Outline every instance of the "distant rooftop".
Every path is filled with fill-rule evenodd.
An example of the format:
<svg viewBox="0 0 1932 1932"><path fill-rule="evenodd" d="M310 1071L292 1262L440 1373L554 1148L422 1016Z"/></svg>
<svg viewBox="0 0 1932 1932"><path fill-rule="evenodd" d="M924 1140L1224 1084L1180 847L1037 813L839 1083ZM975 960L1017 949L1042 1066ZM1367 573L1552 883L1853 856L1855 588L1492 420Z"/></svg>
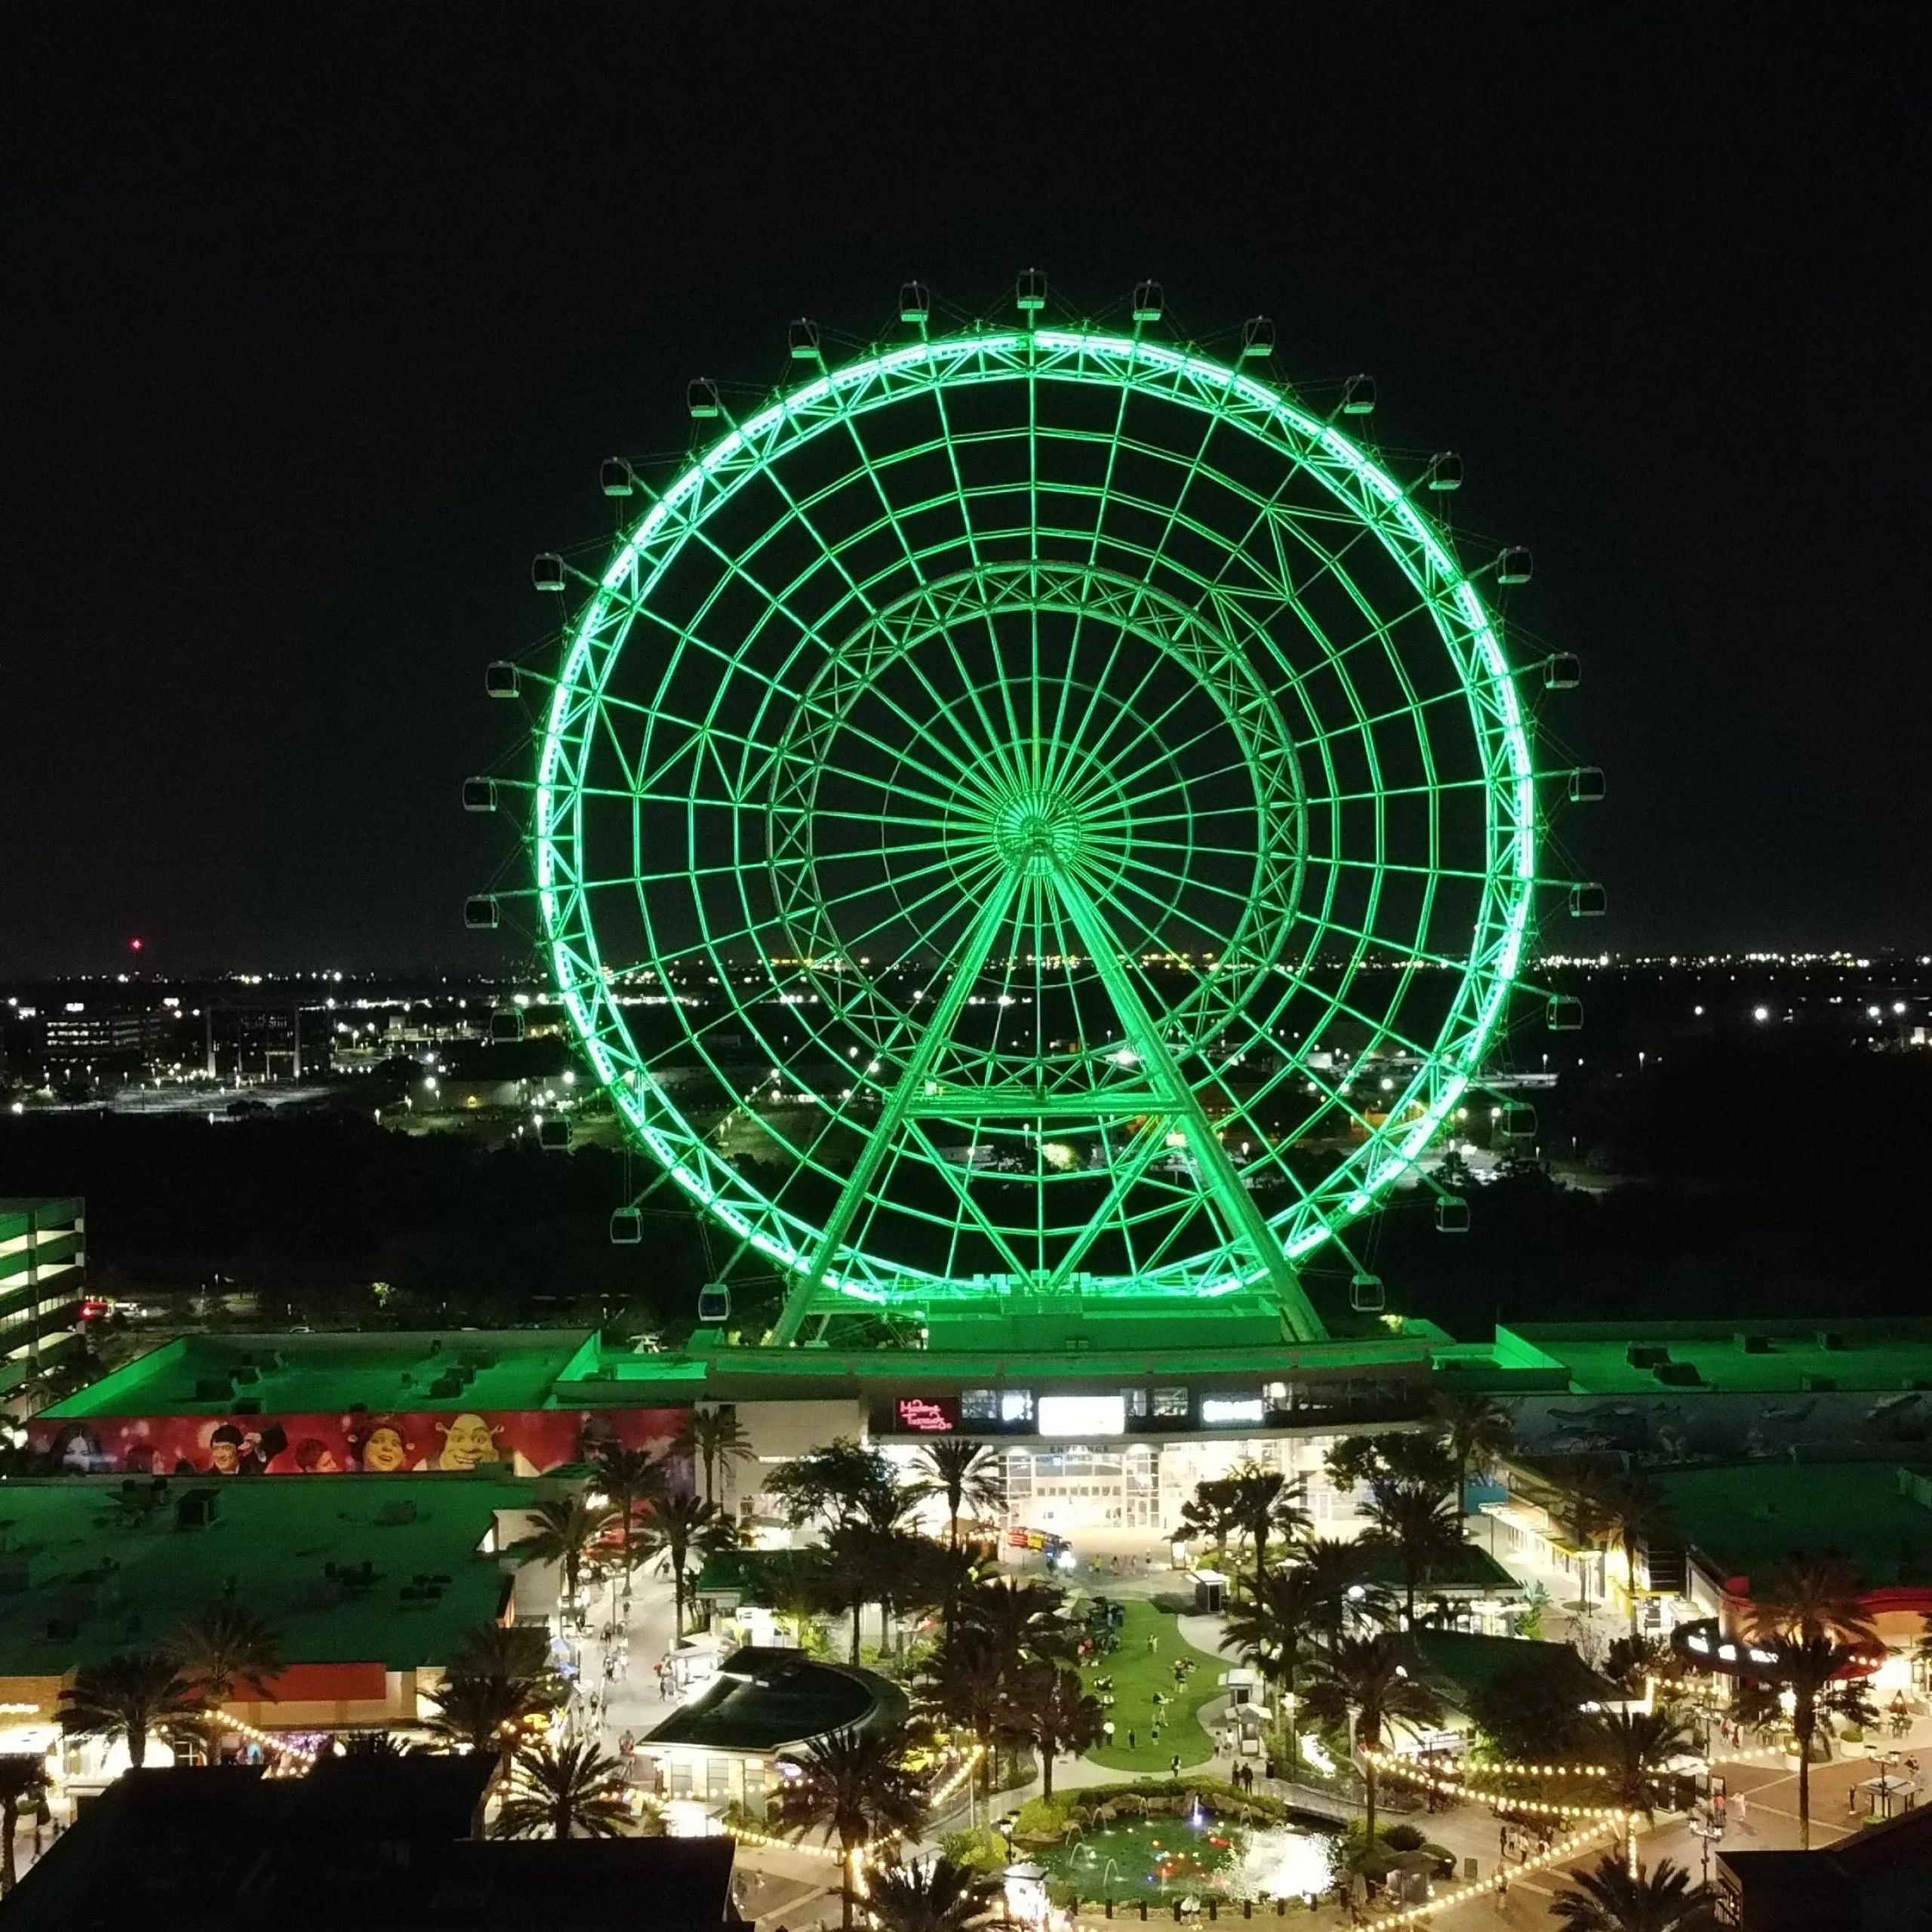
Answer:
<svg viewBox="0 0 1932 1932"><path fill-rule="evenodd" d="M13 1479L0 1486L5 1549L0 1550L0 1678L55 1678L122 1651L152 1645L234 1581L245 1603L278 1629L288 1664L380 1663L392 1670L443 1663L465 1631L499 1614L506 1582L494 1557L479 1552L494 1530L497 1510L529 1506L531 1484L481 1471L469 1475L306 1476L300 1481L175 1479L145 1523L123 1514L122 1483L109 1477ZM204 1527L177 1527L177 1507L192 1491L214 1497L215 1515ZM374 1566L366 1587L328 1571L358 1571L365 1561ZM417 1577L448 1578L433 1594L423 1594Z"/></svg>
<svg viewBox="0 0 1932 1932"><path fill-rule="evenodd" d="M1623 1696L1614 1684L1589 1667L1570 1644L1447 1630L1418 1629L1411 1638L1427 1672L1459 1709L1465 1709L1494 1680L1506 1672L1547 1669L1574 1681L1578 1701L1610 1702Z"/></svg>
<svg viewBox="0 0 1932 1932"><path fill-rule="evenodd" d="M1932 1318L1835 1321L1826 1318L1807 1321L1524 1324L1497 1330L1497 1348L1507 1342L1561 1361L1569 1371L1571 1392L1579 1394L1654 1393L1660 1389L1795 1393L1810 1389L1871 1391L1932 1390Z"/></svg>
<svg viewBox="0 0 1932 1932"><path fill-rule="evenodd" d="M1922 1475L1884 1461L1788 1463L1775 1461L1657 1472L1656 1479L1682 1537L1722 1579L1744 1576L1758 1585L1792 1552L1836 1549L1846 1554L1866 1590L1932 1583L1932 1493Z"/></svg>
<svg viewBox="0 0 1932 1932"><path fill-rule="evenodd" d="M719 1674L697 1697L681 1707L645 1736L644 1744L763 1752L798 1744L849 1726L867 1727L903 1720L909 1707L904 1694L887 1680L866 1670L814 1662L795 1650L746 1645L725 1660Z"/></svg>
<svg viewBox="0 0 1932 1932"><path fill-rule="evenodd" d="M140 1356L44 1413L54 1419L170 1414L229 1416L238 1393L259 1403L260 1412L270 1415L345 1412L355 1405L419 1411L529 1411L544 1407L555 1381L592 1339L591 1331L579 1330L310 1334L192 1334Z"/></svg>

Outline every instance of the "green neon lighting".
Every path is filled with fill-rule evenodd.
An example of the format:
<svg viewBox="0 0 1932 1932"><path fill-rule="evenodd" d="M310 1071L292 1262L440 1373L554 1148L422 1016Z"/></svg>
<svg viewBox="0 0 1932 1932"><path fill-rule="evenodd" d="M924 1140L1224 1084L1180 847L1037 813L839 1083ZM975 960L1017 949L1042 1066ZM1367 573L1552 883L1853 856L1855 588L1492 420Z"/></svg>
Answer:
<svg viewBox="0 0 1932 1932"><path fill-rule="evenodd" d="M1293 1269L1386 1198L1445 1127L1502 1027L1527 940L1537 876L1535 771L1528 723L1496 624L1444 534L1364 448L1278 389L1194 352L1089 329L975 331L865 355L792 389L705 448L620 540L570 631L540 739L531 829L536 895L552 972L580 1046L635 1140L724 1227L801 1285L787 1319L844 1298L912 1310L1032 1292L1189 1298L1272 1293L1294 1332L1319 1332Z"/></svg>

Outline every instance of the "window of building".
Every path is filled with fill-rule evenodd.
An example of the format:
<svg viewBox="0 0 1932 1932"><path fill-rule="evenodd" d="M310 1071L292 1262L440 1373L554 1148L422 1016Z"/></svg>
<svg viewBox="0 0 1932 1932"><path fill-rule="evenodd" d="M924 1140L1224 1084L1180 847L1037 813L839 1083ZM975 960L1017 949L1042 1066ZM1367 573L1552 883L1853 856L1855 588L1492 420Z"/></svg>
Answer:
<svg viewBox="0 0 1932 1932"><path fill-rule="evenodd" d="M999 1419L999 1392L992 1388L964 1390L960 1398L960 1412L962 1422L994 1422Z"/></svg>
<svg viewBox="0 0 1932 1932"><path fill-rule="evenodd" d="M999 1392L998 1420L1004 1423L1030 1423L1034 1417L1033 1392L1029 1389L1008 1389Z"/></svg>
<svg viewBox="0 0 1932 1932"><path fill-rule="evenodd" d="M1189 1390L1184 1386L1157 1387L1152 1391L1151 1411L1154 1419L1186 1420L1189 1414Z"/></svg>
<svg viewBox="0 0 1932 1932"><path fill-rule="evenodd" d="M1130 1418L1144 1418L1148 1415L1149 1392L1144 1387L1128 1389L1122 1391L1125 1415Z"/></svg>

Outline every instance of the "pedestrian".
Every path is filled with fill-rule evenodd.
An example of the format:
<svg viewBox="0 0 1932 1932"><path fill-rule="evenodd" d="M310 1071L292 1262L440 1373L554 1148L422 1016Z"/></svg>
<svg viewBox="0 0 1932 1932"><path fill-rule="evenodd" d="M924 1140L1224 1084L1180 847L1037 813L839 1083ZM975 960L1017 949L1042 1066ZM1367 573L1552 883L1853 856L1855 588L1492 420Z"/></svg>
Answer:
<svg viewBox="0 0 1932 1932"><path fill-rule="evenodd" d="M635 1747L635 1740L634 1733L628 1728L623 1733L619 1742L620 1753L627 1758L632 1755Z"/></svg>
<svg viewBox="0 0 1932 1932"><path fill-rule="evenodd" d="M1170 1777L1177 1780L1180 1770L1180 1758L1177 1752L1171 1756L1170 1762Z"/></svg>
<svg viewBox="0 0 1932 1932"><path fill-rule="evenodd" d="M1128 1747L1131 1752L1137 1748L1137 1734L1136 1729L1131 1726L1128 1733Z"/></svg>
<svg viewBox="0 0 1932 1932"><path fill-rule="evenodd" d="M1147 1651L1150 1655L1155 1654L1158 1648L1158 1633L1149 1635L1147 1640Z"/></svg>
<svg viewBox="0 0 1932 1932"><path fill-rule="evenodd" d="M1730 1801L1730 1808L1740 1831L1748 1828L1748 1799L1746 1793L1740 1790Z"/></svg>

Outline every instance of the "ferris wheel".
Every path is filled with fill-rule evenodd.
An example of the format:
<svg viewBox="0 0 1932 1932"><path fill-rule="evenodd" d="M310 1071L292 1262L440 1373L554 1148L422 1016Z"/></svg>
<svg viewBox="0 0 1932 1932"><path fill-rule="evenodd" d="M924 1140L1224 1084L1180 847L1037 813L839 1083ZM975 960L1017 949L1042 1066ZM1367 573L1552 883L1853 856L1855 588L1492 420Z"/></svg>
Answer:
<svg viewBox="0 0 1932 1932"><path fill-rule="evenodd" d="M1466 569L1437 511L1463 475L1453 454L1401 466L1371 454L1357 432L1377 400L1367 377L1300 395L1272 377L1272 328L1257 318L1220 357L1177 341L1150 284L1111 322L1053 320L1043 278L1027 275L1008 319L942 328L924 287L907 285L889 341L838 354L809 321L791 329L792 382L747 405L708 380L690 386L692 448L651 488L642 464L605 464L620 531L587 568L553 552L536 560L537 587L578 597L546 669L493 665L492 692L532 697L534 773L469 781L467 804L522 804L525 880L469 902L475 926L523 905L582 1054L638 1149L789 1291L777 1341L840 1312L927 1321L973 1309L1265 1305L1297 1338L1324 1333L1300 1276L1398 1185L1430 1189L1447 1229L1467 1212L1427 1171L1506 1023L1541 888L1558 884L1579 915L1601 909L1601 889L1540 873L1540 790L1601 795L1592 768L1540 770L1531 692L1577 681L1574 657L1506 648L1497 594L1530 576L1528 552L1507 548ZM1550 1023L1574 1024L1575 1001L1549 998Z"/></svg>

